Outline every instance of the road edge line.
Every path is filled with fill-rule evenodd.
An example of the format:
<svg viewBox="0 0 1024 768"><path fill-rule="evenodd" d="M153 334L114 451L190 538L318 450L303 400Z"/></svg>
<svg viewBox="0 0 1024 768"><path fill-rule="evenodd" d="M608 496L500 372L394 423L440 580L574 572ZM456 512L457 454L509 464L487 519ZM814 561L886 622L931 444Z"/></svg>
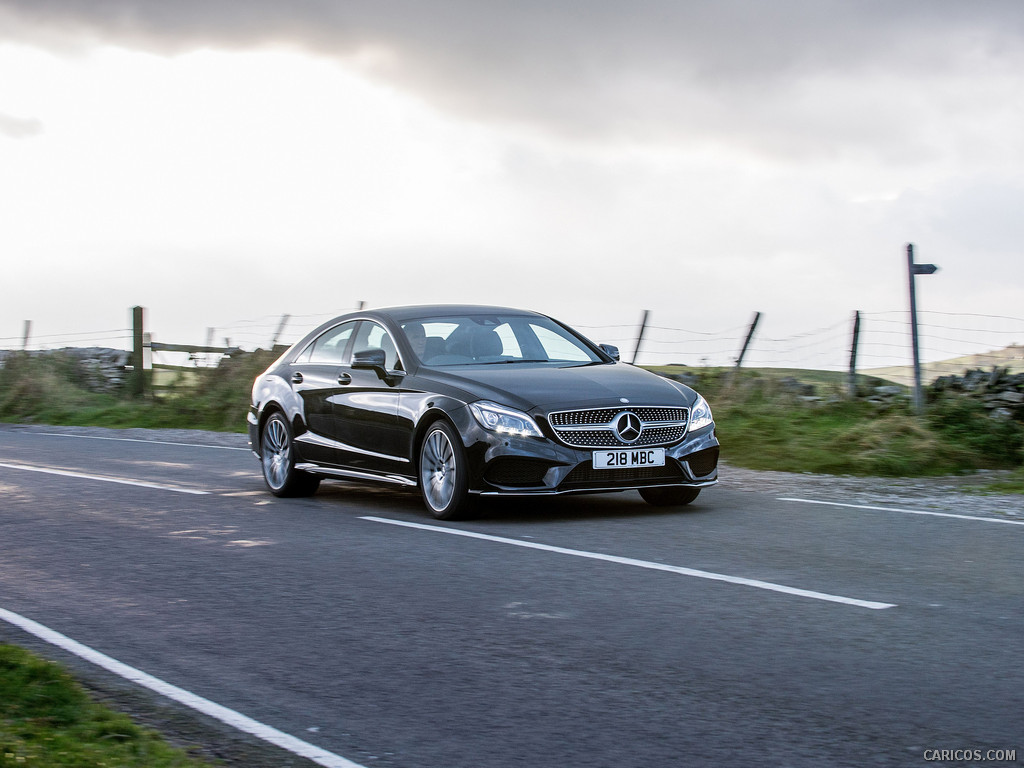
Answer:
<svg viewBox="0 0 1024 768"><path fill-rule="evenodd" d="M209 700L166 682L93 649L39 623L13 612L0 608L0 619L5 621L50 644L56 646L133 683L140 685L221 722L327 768L365 768L363 766L269 726Z"/></svg>
<svg viewBox="0 0 1024 768"><path fill-rule="evenodd" d="M183 488L143 481L122 478L108 477L64 470L0 462L0 468L27 471L65 477L126 485L151 489L162 490L193 495L210 495L211 492L203 490Z"/></svg>

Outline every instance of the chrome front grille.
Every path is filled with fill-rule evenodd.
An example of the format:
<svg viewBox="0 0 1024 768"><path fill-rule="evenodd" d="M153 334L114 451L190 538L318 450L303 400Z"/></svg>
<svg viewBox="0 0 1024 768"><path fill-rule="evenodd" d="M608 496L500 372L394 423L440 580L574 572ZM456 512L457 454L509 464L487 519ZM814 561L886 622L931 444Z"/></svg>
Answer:
<svg viewBox="0 0 1024 768"><path fill-rule="evenodd" d="M609 448L668 445L680 441L686 433L689 414L686 407L667 407L645 406L641 407L619 407L553 412L547 415L549 423L559 439L567 445L580 448ZM639 437L631 440L622 440L616 430L616 423L626 413L634 415L639 422Z"/></svg>

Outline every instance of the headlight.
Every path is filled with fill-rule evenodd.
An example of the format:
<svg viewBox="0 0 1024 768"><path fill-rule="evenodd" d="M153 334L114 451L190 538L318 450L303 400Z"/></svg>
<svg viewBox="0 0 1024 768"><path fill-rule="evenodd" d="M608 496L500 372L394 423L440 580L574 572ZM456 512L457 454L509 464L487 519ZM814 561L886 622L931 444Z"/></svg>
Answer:
<svg viewBox="0 0 1024 768"><path fill-rule="evenodd" d="M484 428L497 433L526 437L543 437L542 433L531 417L523 412L485 401L480 401L469 405L470 410L478 421Z"/></svg>
<svg viewBox="0 0 1024 768"><path fill-rule="evenodd" d="M709 405L703 397L699 395L690 412L690 418L689 429L691 432L699 430L714 424L712 413Z"/></svg>

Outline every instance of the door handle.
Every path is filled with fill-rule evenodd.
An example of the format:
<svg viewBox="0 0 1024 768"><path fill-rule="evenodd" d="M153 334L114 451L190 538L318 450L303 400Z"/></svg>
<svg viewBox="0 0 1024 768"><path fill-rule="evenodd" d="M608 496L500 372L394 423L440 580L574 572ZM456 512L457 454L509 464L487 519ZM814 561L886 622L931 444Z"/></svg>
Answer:
<svg viewBox="0 0 1024 768"><path fill-rule="evenodd" d="M298 384L303 382L303 376L301 372L294 372L291 377L291 383Z"/></svg>
<svg viewBox="0 0 1024 768"><path fill-rule="evenodd" d="M352 380L352 376L347 373L340 373L337 378L338 383L341 385L346 385L350 384Z"/></svg>

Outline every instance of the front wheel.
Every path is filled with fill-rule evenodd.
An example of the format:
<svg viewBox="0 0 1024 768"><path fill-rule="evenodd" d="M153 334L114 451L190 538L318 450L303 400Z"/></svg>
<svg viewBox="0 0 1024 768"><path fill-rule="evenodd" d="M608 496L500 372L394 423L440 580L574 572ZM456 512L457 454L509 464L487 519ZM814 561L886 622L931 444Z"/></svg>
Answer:
<svg viewBox="0 0 1024 768"><path fill-rule="evenodd" d="M274 413L267 420L261 432L261 464L266 485L272 494L281 497L296 497L313 495L319 486L320 478L301 471L295 468L294 442L291 427L282 413Z"/></svg>
<svg viewBox="0 0 1024 768"><path fill-rule="evenodd" d="M423 500L435 519L448 520L466 519L472 516L472 507L468 492L467 462L461 440L455 430L444 421L437 421L430 427L421 445L419 460L419 482Z"/></svg>
<svg viewBox="0 0 1024 768"><path fill-rule="evenodd" d="M640 489L639 493L645 501L654 506L684 506L689 504L697 498L700 492L700 488L682 487L664 487Z"/></svg>

